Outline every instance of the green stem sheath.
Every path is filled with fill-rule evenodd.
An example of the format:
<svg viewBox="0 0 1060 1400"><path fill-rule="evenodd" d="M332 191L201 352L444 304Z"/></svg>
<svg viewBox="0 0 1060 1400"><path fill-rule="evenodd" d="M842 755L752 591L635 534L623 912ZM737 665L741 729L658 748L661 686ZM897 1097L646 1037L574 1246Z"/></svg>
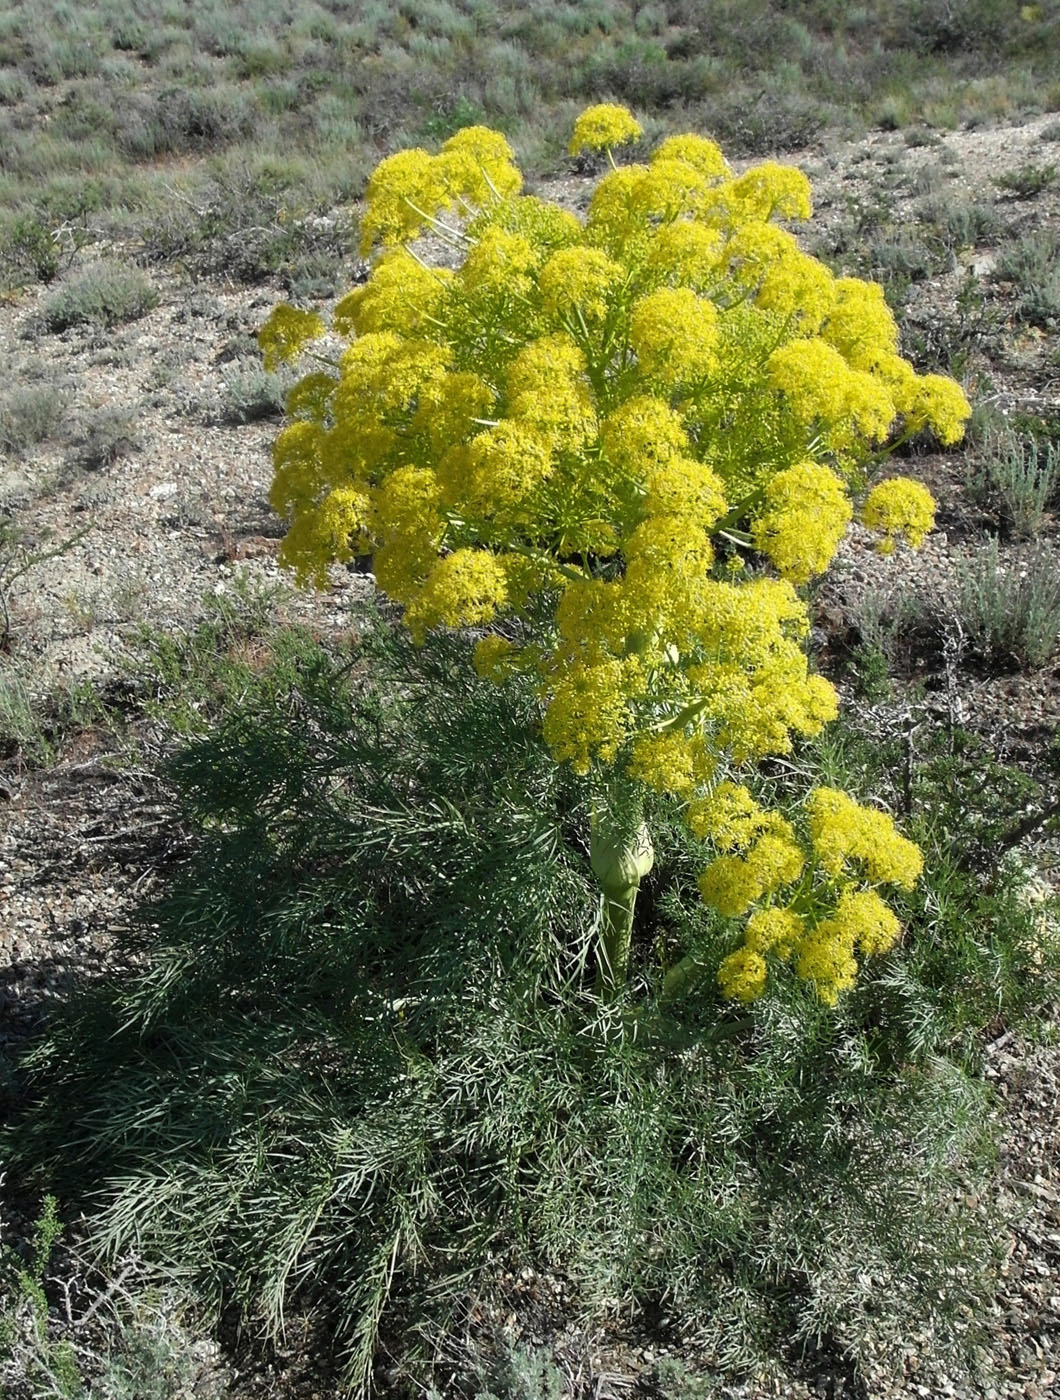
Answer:
<svg viewBox="0 0 1060 1400"><path fill-rule="evenodd" d="M626 988L635 903L641 880L652 868L655 853L639 804L597 809L593 815L590 845L590 862L601 888L603 901L597 975L597 991L601 999L612 1002L620 998Z"/></svg>

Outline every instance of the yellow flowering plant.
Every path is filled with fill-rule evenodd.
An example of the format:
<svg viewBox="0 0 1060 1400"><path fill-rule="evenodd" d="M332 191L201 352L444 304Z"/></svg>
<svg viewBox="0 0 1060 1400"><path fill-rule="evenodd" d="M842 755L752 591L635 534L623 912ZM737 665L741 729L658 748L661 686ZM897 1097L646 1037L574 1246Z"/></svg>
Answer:
<svg viewBox="0 0 1060 1400"><path fill-rule="evenodd" d="M384 159L369 182L362 234L376 256L372 277L337 304L329 329L342 348L315 361L288 398L288 422L276 441L272 505L290 519L281 557L303 581L323 582L330 563L371 554L378 586L400 606L414 639L438 628L482 628L474 663L492 681L529 673L540 692L542 737L555 759L588 778L593 795L590 861L603 893L598 987L609 998L625 989L635 894L654 857L642 807L646 789L671 794L712 854L699 881L704 899L724 917L743 920L742 941L716 971L724 995L752 1002L785 964L830 1004L854 982L859 960L891 948L901 931L885 892L915 883L922 858L884 813L819 787L789 816L761 808L742 778L836 716L836 692L807 665L808 613L799 588L828 567L864 487L865 466L910 432L932 431L943 445L958 442L970 409L958 385L936 375L919 376L898 352L896 323L877 286L831 275L781 224L811 216L810 185L799 170L767 162L735 177L715 143L693 133L666 139L645 163L611 167L595 187L585 219L528 194L504 137L475 126L455 134L436 155L413 149ZM860 516L888 549L921 542L934 508L923 486L895 477L869 491ZM269 364L295 359L328 331L321 317L280 306L260 334ZM607 104L578 118L571 150L605 149L640 135L631 113ZM427 230L455 249L453 270L427 265L414 242ZM667 974L664 995L686 987L694 969L687 959Z"/></svg>

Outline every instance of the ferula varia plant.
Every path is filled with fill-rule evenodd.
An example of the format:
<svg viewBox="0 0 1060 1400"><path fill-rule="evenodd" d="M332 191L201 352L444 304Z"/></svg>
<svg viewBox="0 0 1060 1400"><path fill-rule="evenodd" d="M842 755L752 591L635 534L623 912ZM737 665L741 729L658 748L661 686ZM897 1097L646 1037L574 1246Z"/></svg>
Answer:
<svg viewBox="0 0 1060 1400"><path fill-rule="evenodd" d="M281 555L303 580L323 581L329 563L370 553L379 587L399 605L414 639L436 628L480 628L475 667L499 683L516 670L532 674L541 694L543 743L592 785L591 865L604 893L598 988L611 999L625 989L634 899L654 856L642 813L645 789L672 794L712 855L699 877L703 898L725 917L745 919L742 941L716 973L725 996L753 1002L784 963L830 1004L855 981L859 959L890 949L901 929L885 893L917 881L922 855L883 812L818 786L788 816L761 806L745 782L757 762L818 731L837 714L834 688L807 668L808 611L798 589L826 569L852 516L866 461L907 435L929 430L945 445L959 441L970 409L957 383L918 373L898 354L896 326L879 286L830 274L783 225L811 216L810 186L801 171L767 161L735 177L715 143L694 134L666 138L647 163L611 167L595 188L585 218L527 194L505 138L477 125L456 133L435 156L416 148L383 159L369 181L362 237L376 257L371 277L337 304L329 330L345 344L337 358L319 357L288 395L288 423L276 441L272 505L290 520ZM878 483L860 505L883 550L920 542L932 523L933 501L922 485L900 477ZM328 329L317 314L278 306L259 336L268 368L296 358ZM630 113L610 104L582 113L570 148L606 150L640 134ZM414 241L428 231L455 249L454 269L429 266ZM687 987L692 969L677 964L663 991Z"/></svg>

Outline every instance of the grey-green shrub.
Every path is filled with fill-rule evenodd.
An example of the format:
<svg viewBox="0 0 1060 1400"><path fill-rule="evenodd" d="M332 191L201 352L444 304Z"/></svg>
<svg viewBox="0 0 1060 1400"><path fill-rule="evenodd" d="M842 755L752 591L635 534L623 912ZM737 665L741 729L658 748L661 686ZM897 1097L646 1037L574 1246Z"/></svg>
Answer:
<svg viewBox="0 0 1060 1400"><path fill-rule="evenodd" d="M1031 670L1042 668L1055 656L1060 645L1060 557L1055 549L1043 543L1001 558L997 537L991 537L988 543L958 562L958 615L966 633L979 654L996 664Z"/></svg>
<svg viewBox="0 0 1060 1400"><path fill-rule="evenodd" d="M59 332L79 324L107 328L142 317L157 304L158 296L153 284L140 269L125 263L100 261L85 267L71 277L46 299L42 309L43 322L50 332Z"/></svg>
<svg viewBox="0 0 1060 1400"><path fill-rule="evenodd" d="M126 405L113 405L99 410L85 421L77 446L77 462L88 470L96 470L110 465L137 448L138 440L135 409Z"/></svg>
<svg viewBox="0 0 1060 1400"><path fill-rule="evenodd" d="M1048 328L1060 318L1060 232L1048 226L1025 234L1004 250L998 260L995 278L1014 283L1018 295L1017 314L1022 321Z"/></svg>
<svg viewBox="0 0 1060 1400"><path fill-rule="evenodd" d="M1016 536L1024 538L1036 535L1042 526L1047 508L1056 495L1060 480L1060 447L1046 439L1041 442L1035 437L1024 438L1013 432L1003 432L986 443L986 455L972 483L973 493L988 506L997 504L1005 522Z"/></svg>
<svg viewBox="0 0 1060 1400"><path fill-rule="evenodd" d="M1058 176L1057 166L1051 164L1040 166L1029 163L1015 170L1003 172L995 178L995 183L1003 190L1017 199L1027 199L1032 198L1050 188L1056 183Z"/></svg>
<svg viewBox="0 0 1060 1400"><path fill-rule="evenodd" d="M51 382L14 387L0 398L0 453L12 455L24 454L27 450L56 436L62 427L70 402L70 395L66 386Z"/></svg>

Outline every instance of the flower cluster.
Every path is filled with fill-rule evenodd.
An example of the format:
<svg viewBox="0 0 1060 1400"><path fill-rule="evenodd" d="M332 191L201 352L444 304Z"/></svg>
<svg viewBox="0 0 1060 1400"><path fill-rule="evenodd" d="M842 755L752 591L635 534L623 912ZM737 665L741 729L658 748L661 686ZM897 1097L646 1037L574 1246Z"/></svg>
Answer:
<svg viewBox="0 0 1060 1400"><path fill-rule="evenodd" d="M668 138L645 163L612 167L597 185L583 223L566 210L519 192L522 181L504 137L477 126L455 134L436 155L414 149L386 158L369 180L363 246L380 250L371 278L338 303L330 328L345 344L330 368L322 358L290 391L289 421L276 442L272 504L290 520L282 557L304 579L322 580L331 562L371 553L378 585L400 605L415 638L439 627L510 625L478 642L476 667L497 682L516 669L534 676L541 692L544 738L556 759L582 773L613 766L684 803L690 827L717 849L700 882L704 897L726 916L747 917L744 945L721 966L725 993L745 1000L761 994L771 962L785 959L829 1001L851 982L857 954L883 951L898 932L875 887L914 879L918 856L880 814L820 792L795 823L760 809L736 778L740 769L818 732L836 713L836 694L806 663L807 610L797 589L827 567L853 513L852 498L868 453L903 432L933 431L943 444L957 440L970 410L957 384L917 373L899 354L896 324L878 287L830 274L781 223L811 215L809 184L799 170L767 162L735 178L715 143L693 134ZM860 515L890 549L898 539L917 544L931 524L931 498L918 484L895 478L870 492ZM278 307L260 335L269 365L292 359L325 328L316 314ZM641 134L629 112L607 104L579 117L571 150L608 150ZM412 245L425 229L450 240L460 255L454 271L425 266Z"/></svg>

